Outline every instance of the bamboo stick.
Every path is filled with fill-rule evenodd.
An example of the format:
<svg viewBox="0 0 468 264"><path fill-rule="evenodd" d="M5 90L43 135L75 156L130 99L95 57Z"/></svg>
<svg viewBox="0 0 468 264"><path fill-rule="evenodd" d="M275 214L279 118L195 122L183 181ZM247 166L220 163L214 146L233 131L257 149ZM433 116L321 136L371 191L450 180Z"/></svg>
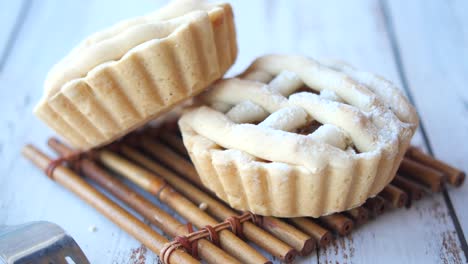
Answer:
<svg viewBox="0 0 468 264"><path fill-rule="evenodd" d="M126 211L121 207L98 191L90 185L75 173L69 169L63 166L57 166L53 172L52 179L77 195L86 202L105 216L115 224L134 237L144 245L158 255L163 247L169 241L153 230L148 226ZM23 148L22 154L34 163L38 167L43 170L48 167L52 160L38 149L31 145L28 145ZM185 252L177 249L170 257L171 263L190 263L200 263Z"/></svg>
<svg viewBox="0 0 468 264"><path fill-rule="evenodd" d="M199 179L198 175L193 165L169 148L153 140L147 136L143 136L141 140L139 141L142 147L151 155L152 155L158 159L162 159L166 156L172 158L166 158L168 166L179 173L179 175L190 177L192 180L196 178ZM281 225L268 225L264 226L265 229L280 239L286 242L285 239L289 240L289 245L293 246L296 250L302 254L308 254L312 248L309 244L313 242L313 238L291 226L283 222ZM231 215L236 213L233 210L229 209L220 202L216 201L217 205L216 206L217 210L211 213L215 216L222 219L226 218L227 213L221 214L227 210L220 210L221 206L229 210ZM191 199L191 195L195 199L197 199L193 191L188 191L188 189L197 189L186 185L183 189L180 182L172 184L182 192L183 192ZM170 172L166 173L164 172L162 167L156 164L155 172L160 174L168 180L165 176L172 178L179 178ZM206 198L210 196L198 190L200 194ZM185 165L179 167L179 163L185 163ZM140 157L141 160L145 159L147 157ZM194 175L187 175L187 173L191 173ZM146 163L155 163L150 161ZM217 213L221 213L218 216Z"/></svg>
<svg viewBox="0 0 468 264"><path fill-rule="evenodd" d="M179 177L171 171L153 161L133 148L123 145L119 149L125 156L142 165L154 173L162 177L166 180L180 192L190 199L193 202L197 204L206 204L206 208L205 211L215 217L219 220L223 220L234 215L239 215L235 211L195 187L185 180ZM286 261L293 257L296 251L290 246L270 234L254 224L250 222L245 222L243 225L243 230L246 238L264 249L271 254L280 258Z"/></svg>
<svg viewBox="0 0 468 264"><path fill-rule="evenodd" d="M349 210L345 212L346 215L350 217L354 221L356 225L361 225L367 222L369 218L369 211L363 207L361 206Z"/></svg>
<svg viewBox="0 0 468 264"><path fill-rule="evenodd" d="M303 256L310 254L316 247L315 240L301 231L286 223L276 218L272 217L263 217L263 227L267 229L271 233L297 250Z"/></svg>
<svg viewBox="0 0 468 264"><path fill-rule="evenodd" d="M404 191L397 187L391 184L389 184L378 194L382 197L392 206L395 208L400 208L406 205L407 204L408 196Z"/></svg>
<svg viewBox="0 0 468 264"><path fill-rule="evenodd" d="M163 179L112 152L105 150L101 150L96 155L100 162L113 171L116 172L132 181L139 186L150 193L158 197L160 201L166 204L183 217L199 228L202 228L207 225L214 225L218 222L211 217L171 187L167 185ZM270 261L231 232L227 230L222 230L219 233L221 247L227 251L232 256L245 263L271 263Z"/></svg>
<svg viewBox="0 0 468 264"><path fill-rule="evenodd" d="M352 220L342 214L338 213L337 213L329 215L318 218L318 221L326 227L331 229L339 234L339 235L344 236L349 234L352 230L354 226L354 224Z"/></svg>
<svg viewBox="0 0 468 264"><path fill-rule="evenodd" d="M424 194L424 190L422 186L421 186L417 183L409 179L407 179L397 174L395 178L393 179L392 184L400 188L406 192L408 194L409 198L406 205L408 207L410 207L413 200L420 200Z"/></svg>
<svg viewBox="0 0 468 264"><path fill-rule="evenodd" d="M462 185L464 181L466 176L465 172L462 171L426 154L420 150L413 146L412 146L407 150L406 156L413 160L439 171L445 174L449 183L457 187Z"/></svg>
<svg viewBox="0 0 468 264"><path fill-rule="evenodd" d="M150 154L167 166L174 170L174 171L180 175L182 175L198 186L205 188L202 183L193 165L187 160L163 144L146 136L142 136L140 140L142 146L148 144L151 146L151 149L147 149Z"/></svg>
<svg viewBox="0 0 468 264"><path fill-rule="evenodd" d="M377 194L377 196L367 199L363 206L375 217L381 214L385 211L385 200L379 196Z"/></svg>
<svg viewBox="0 0 468 264"><path fill-rule="evenodd" d="M434 192L439 192L442 190L445 179L445 175L441 172L421 164L415 161L411 160L405 157L402 162L398 171L402 175L412 179L431 189Z"/></svg>
<svg viewBox="0 0 468 264"><path fill-rule="evenodd" d="M298 218L293 218L287 219L291 222L306 233L313 237L317 242L319 246L323 248L331 242L333 238L332 234L329 231L313 221L313 220L303 217L296 217Z"/></svg>
<svg viewBox="0 0 468 264"><path fill-rule="evenodd" d="M188 155L187 151L185 147L181 138L179 138L173 131L172 133L166 130L160 132L159 137L167 144L174 148L179 154L184 156L187 157Z"/></svg>
<svg viewBox="0 0 468 264"><path fill-rule="evenodd" d="M74 162L75 167L79 170L86 176L91 179L103 188L122 201L163 231L172 237L189 234L186 226L142 196L134 191L119 180L111 175L101 167L89 159L85 159ZM240 263L235 259L206 239L200 239L198 242L198 250L199 256L207 262L215 264L220 263L232 263L230 264ZM49 139L48 145L62 156L66 156L74 152L69 148L55 139Z"/></svg>
<svg viewBox="0 0 468 264"><path fill-rule="evenodd" d="M162 127L162 130L167 131L169 131L175 133L180 133L178 125L178 118L174 118L171 120L165 120Z"/></svg>

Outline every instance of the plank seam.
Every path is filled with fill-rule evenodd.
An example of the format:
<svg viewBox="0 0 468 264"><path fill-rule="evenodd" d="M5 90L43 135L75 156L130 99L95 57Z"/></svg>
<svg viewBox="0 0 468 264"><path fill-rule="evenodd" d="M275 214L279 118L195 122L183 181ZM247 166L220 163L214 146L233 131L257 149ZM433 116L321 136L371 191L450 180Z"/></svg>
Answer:
<svg viewBox="0 0 468 264"><path fill-rule="evenodd" d="M321 250L320 246L317 246L316 251L317 263L321 263L320 260L320 250Z"/></svg>
<svg viewBox="0 0 468 264"><path fill-rule="evenodd" d="M409 88L408 80L405 71L401 55L400 49L394 28L392 19L390 16L390 12L385 0L380 0L379 2L382 12L385 25L386 32L390 43L392 52L400 79L404 90L406 91L409 101L416 107L414 98ZM443 194L444 200L458 236L461 246L463 252L467 261L468 259L468 245L464 233L462 229L449 195L446 189L444 189ZM435 156L427 134L425 128L421 119L420 120L420 128L422 135L424 144L425 144L430 155Z"/></svg>
<svg viewBox="0 0 468 264"><path fill-rule="evenodd" d="M0 57L0 73L2 73L5 65L10 56L10 54L18 38L19 34L21 31L30 9L31 5L31 1L27 0L26 0L22 3L20 11L17 17L13 26L13 28L9 35L7 43Z"/></svg>

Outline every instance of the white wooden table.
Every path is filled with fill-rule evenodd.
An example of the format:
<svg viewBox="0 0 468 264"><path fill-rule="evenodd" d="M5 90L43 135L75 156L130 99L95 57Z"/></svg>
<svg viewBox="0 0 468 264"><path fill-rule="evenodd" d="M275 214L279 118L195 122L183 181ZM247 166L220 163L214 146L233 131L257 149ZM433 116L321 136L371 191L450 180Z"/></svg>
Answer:
<svg viewBox="0 0 468 264"><path fill-rule="evenodd" d="M359 0L355 1L237 1L233 2L237 26L240 55L230 74L242 71L255 56L273 52L302 54L314 57L331 57L344 59L361 68L376 72L399 84L418 109L422 124L413 142L438 157L468 172L468 35L468 2L463 0L441 1L432 0L394 1ZM42 84L48 69L84 37L121 19L146 13L163 5L165 1L148 0L140 1L97 1L85 0L63 1L53 0L35 1L20 0L0 2L0 224L16 224L36 220L49 220L62 226L77 240L92 263L157 263L156 256L72 194L48 179L19 154L24 143L33 142L45 149L45 140L52 132L32 115L32 110L42 93ZM306 258L298 258L301 263L466 263L468 254L466 236L468 229L468 186L427 197L409 210L392 211L359 229L347 238L339 239L326 249ZM89 226L97 226L97 232L89 232Z"/></svg>

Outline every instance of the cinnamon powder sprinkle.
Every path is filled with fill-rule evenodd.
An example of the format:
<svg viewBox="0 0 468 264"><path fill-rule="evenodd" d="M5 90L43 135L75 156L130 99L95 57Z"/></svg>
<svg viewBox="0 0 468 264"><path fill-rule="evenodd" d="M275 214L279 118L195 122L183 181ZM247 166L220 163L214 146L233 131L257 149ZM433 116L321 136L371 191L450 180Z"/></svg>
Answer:
<svg viewBox="0 0 468 264"><path fill-rule="evenodd" d="M132 249L131 248L131 253L129 261L129 263L134 264L145 264L146 260L146 258L147 248L142 244L141 243L140 247Z"/></svg>

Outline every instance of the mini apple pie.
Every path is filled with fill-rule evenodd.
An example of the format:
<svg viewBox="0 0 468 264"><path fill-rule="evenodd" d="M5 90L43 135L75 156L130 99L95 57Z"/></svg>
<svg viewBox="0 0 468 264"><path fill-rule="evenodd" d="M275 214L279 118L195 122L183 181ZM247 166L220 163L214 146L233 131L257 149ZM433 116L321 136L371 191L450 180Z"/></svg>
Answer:
<svg viewBox="0 0 468 264"><path fill-rule="evenodd" d="M240 210L248 210L257 214L283 217L306 216L316 217L346 210L360 205L368 198L376 195L392 180L417 127L418 119L414 109L399 89L389 82L373 74L357 70L343 63L333 62L320 63L308 58L296 56L268 55L257 59L246 71L237 78L222 80L214 84L210 91L201 95L200 99L205 105L191 109L183 114L179 122L185 145L204 185L233 207Z"/></svg>
<svg viewBox="0 0 468 264"><path fill-rule="evenodd" d="M61 61L52 68L46 79L44 96L35 109L35 114L74 146L82 150L86 150L112 141L165 112L181 101L194 96L221 77L234 62L237 54L236 36L232 11L229 4L209 4L199 0L178 0L147 16L135 18L121 22L111 28L94 34L83 42Z"/></svg>

